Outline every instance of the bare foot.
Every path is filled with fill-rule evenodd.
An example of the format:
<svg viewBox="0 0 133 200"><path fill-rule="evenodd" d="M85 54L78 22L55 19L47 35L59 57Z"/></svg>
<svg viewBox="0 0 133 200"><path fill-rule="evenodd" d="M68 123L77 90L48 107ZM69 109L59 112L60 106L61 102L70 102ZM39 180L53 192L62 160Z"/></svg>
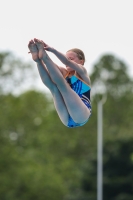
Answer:
<svg viewBox="0 0 133 200"><path fill-rule="evenodd" d="M30 41L29 42L28 47L30 51L30 52L32 55L32 59L36 62L40 61L39 60L39 55L38 57L39 52L37 47L33 40L32 40Z"/></svg>
<svg viewBox="0 0 133 200"><path fill-rule="evenodd" d="M44 48L44 44L43 41L42 41L38 39L34 38L34 41L39 51L39 55L38 53L39 59L45 60L45 59L47 56L47 54Z"/></svg>

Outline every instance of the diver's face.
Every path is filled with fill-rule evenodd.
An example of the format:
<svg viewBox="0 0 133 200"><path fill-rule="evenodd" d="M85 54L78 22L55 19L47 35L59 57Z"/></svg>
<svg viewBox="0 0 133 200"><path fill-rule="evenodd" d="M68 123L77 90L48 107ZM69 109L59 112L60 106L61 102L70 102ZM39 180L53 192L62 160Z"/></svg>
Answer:
<svg viewBox="0 0 133 200"><path fill-rule="evenodd" d="M81 60L80 60L75 52L70 51L66 53L66 57L70 60L78 64L81 64ZM66 66L67 70L69 71L73 71L73 69L68 66Z"/></svg>

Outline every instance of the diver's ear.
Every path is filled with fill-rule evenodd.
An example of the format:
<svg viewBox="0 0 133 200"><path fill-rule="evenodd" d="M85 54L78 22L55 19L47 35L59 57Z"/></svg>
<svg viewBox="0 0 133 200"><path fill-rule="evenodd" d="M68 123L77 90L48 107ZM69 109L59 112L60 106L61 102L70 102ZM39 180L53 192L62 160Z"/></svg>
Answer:
<svg viewBox="0 0 133 200"><path fill-rule="evenodd" d="M80 64L83 65L84 65L84 60L80 60Z"/></svg>

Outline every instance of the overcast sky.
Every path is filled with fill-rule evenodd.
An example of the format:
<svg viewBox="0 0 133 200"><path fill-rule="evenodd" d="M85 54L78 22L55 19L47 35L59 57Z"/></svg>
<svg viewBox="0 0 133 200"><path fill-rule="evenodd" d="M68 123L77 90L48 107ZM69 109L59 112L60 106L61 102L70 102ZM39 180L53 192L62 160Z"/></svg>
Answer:
<svg viewBox="0 0 133 200"><path fill-rule="evenodd" d="M35 37L41 39L58 50L64 53L69 49L74 47L81 48L84 52L86 56L86 65L88 72L91 72L94 63L104 54L111 53L124 61L129 67L130 73L133 77L133 5L133 0L36 0L38 1L30 0L0 0L0 51L10 50L20 57L26 60L31 60L31 55L27 53L28 51L27 45L29 40ZM51 54L49 54L53 60L59 64L61 63Z"/></svg>

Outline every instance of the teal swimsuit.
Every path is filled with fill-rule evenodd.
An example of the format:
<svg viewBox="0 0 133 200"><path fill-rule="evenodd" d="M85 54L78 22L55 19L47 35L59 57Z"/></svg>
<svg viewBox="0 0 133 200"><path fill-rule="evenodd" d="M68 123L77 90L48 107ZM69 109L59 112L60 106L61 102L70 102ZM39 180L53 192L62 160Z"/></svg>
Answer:
<svg viewBox="0 0 133 200"><path fill-rule="evenodd" d="M90 95L91 87L81 79L79 79L76 75L72 75L74 76L68 77L67 75L66 80L72 89L73 90L76 92L83 102L87 107L90 111L91 114L91 108ZM88 119L83 123L75 123L71 117L70 115L69 117L69 121L67 126L70 127L76 127L84 125L89 119Z"/></svg>

